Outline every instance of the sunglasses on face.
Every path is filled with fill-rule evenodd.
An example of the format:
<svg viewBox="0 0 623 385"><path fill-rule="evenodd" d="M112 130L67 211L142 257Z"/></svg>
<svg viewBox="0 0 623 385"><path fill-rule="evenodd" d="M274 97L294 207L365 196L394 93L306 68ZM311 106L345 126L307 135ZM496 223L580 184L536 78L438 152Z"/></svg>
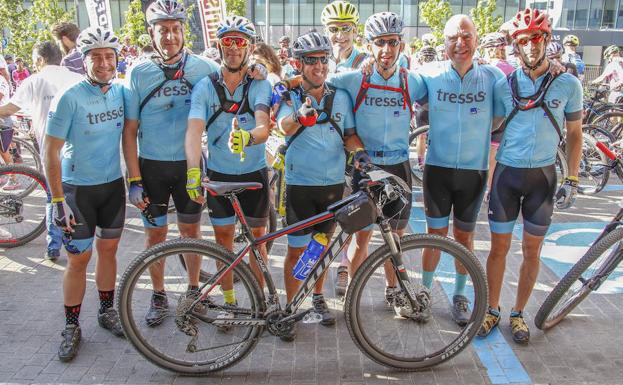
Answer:
<svg viewBox="0 0 623 385"><path fill-rule="evenodd" d="M391 47L396 47L400 44L400 40L398 39L387 39L389 40L381 39L377 39L375 40L374 41L374 45L376 45L378 47L382 47L386 45L386 44L390 46Z"/></svg>
<svg viewBox="0 0 623 385"><path fill-rule="evenodd" d="M351 25L345 25L343 26L330 26L326 29L331 33L334 34L339 32L348 33L352 31L353 30L353 26Z"/></svg>
<svg viewBox="0 0 623 385"><path fill-rule="evenodd" d="M520 46L525 46L530 42L534 45L540 43L544 40L545 36L544 34L538 34L530 37L522 38L517 40L517 44Z"/></svg>
<svg viewBox="0 0 623 385"><path fill-rule="evenodd" d="M249 44L249 40L246 39L241 37L224 37L220 39L220 43L223 47L228 48L232 48L234 44L235 44L237 48L246 48Z"/></svg>
<svg viewBox="0 0 623 385"><path fill-rule="evenodd" d="M309 57L303 56L302 59L303 63L307 65L314 65L319 62L322 64L328 64L329 60L328 56L318 57Z"/></svg>

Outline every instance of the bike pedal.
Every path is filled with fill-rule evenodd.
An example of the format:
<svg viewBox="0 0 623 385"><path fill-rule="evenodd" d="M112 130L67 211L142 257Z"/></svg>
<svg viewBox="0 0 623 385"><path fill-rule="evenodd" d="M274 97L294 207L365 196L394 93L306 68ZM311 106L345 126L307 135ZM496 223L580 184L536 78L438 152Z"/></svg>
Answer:
<svg viewBox="0 0 623 385"><path fill-rule="evenodd" d="M303 317L302 322L306 324L320 323L323 319L322 315L314 312L309 312Z"/></svg>

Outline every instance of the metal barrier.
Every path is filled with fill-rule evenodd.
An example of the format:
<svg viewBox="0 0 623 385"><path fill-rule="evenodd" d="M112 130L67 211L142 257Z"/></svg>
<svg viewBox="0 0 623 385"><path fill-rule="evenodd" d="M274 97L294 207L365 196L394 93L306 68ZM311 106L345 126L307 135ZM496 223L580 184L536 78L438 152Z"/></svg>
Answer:
<svg viewBox="0 0 623 385"><path fill-rule="evenodd" d="M600 75L602 71L602 67L598 65L586 65L584 74L583 85L585 87L589 85L591 81L595 79Z"/></svg>

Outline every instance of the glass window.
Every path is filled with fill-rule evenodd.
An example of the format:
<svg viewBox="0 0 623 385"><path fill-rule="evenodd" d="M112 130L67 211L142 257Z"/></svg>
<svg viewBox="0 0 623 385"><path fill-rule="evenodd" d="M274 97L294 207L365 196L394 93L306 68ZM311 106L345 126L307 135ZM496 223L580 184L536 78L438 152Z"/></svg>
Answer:
<svg viewBox="0 0 623 385"><path fill-rule="evenodd" d="M462 11L461 13L469 15L472 8L476 7L476 0L463 0L462 3Z"/></svg>
<svg viewBox="0 0 623 385"><path fill-rule="evenodd" d="M506 7L504 19L505 21L509 20L513 17L515 16L518 11L519 7L519 1L517 0L507 0L506 3Z"/></svg>
<svg viewBox="0 0 623 385"><path fill-rule="evenodd" d="M284 21L284 0L270 0L270 21L271 25L283 25Z"/></svg>
<svg viewBox="0 0 623 385"><path fill-rule="evenodd" d="M119 2L120 6L121 22L122 24L125 23L126 15L127 10L128 12L130 0L120 0Z"/></svg>
<svg viewBox="0 0 623 385"><path fill-rule="evenodd" d="M359 11L360 17L360 21L365 24L365 20L369 17L374 13L374 5L373 7L374 1L372 0L360 0L358 9Z"/></svg>
<svg viewBox="0 0 623 385"><path fill-rule="evenodd" d="M299 18L301 26L306 26L313 25L313 0L300 0L300 5L299 7L302 12L300 13Z"/></svg>
<svg viewBox="0 0 623 385"><path fill-rule="evenodd" d="M574 21L575 15L576 0L564 0L562 7L561 14L558 25L556 27L572 29Z"/></svg>
<svg viewBox="0 0 623 385"><path fill-rule="evenodd" d="M112 22L113 24L112 26L114 30L118 29L120 25L120 20L121 14L120 16L119 2L117 1L111 1L109 4L111 11Z"/></svg>
<svg viewBox="0 0 623 385"><path fill-rule="evenodd" d="M577 29L587 29L588 15L590 0L578 0L577 2L575 19L574 28Z"/></svg>
<svg viewBox="0 0 623 385"><path fill-rule="evenodd" d="M266 0L256 0L255 5L255 19L254 21L257 25L258 21L264 23L261 25L265 25Z"/></svg>
<svg viewBox="0 0 623 385"><path fill-rule="evenodd" d="M589 28L600 28L603 14L603 0L592 0L589 13Z"/></svg>
<svg viewBox="0 0 623 385"><path fill-rule="evenodd" d="M619 28L623 28L623 5L619 4L619 9L616 23L616 27Z"/></svg>
<svg viewBox="0 0 623 385"><path fill-rule="evenodd" d="M606 0L604 6L604 10L603 17L601 25L601 28L615 28L615 17L617 6L617 0Z"/></svg>
<svg viewBox="0 0 623 385"><path fill-rule="evenodd" d="M418 24L419 7L418 6L417 0L404 0L403 4L404 6L404 10L402 14L403 16L403 21L406 26L417 26Z"/></svg>
<svg viewBox="0 0 623 385"><path fill-rule="evenodd" d="M284 16L285 24L291 26L291 28L299 24L299 0L285 0L284 10L285 14ZM290 33L294 32L290 30L285 33L291 37L294 36Z"/></svg>
<svg viewBox="0 0 623 385"><path fill-rule="evenodd" d="M403 9L404 1L398 0L389 0L389 5L388 7L389 11L393 12L399 15L403 18L403 22L406 26L407 25L405 19L404 21L405 15L403 12Z"/></svg>
<svg viewBox="0 0 623 385"><path fill-rule="evenodd" d="M449 2L451 7L452 13L453 14L458 14L462 13L461 10L462 0L450 0Z"/></svg>

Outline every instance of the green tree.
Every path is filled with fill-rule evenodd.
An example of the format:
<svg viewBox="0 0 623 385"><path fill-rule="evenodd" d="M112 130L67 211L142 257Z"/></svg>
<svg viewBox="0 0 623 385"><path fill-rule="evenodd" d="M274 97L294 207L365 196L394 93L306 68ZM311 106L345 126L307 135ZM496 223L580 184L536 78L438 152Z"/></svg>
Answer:
<svg viewBox="0 0 623 385"><path fill-rule="evenodd" d="M246 3L245 0L225 0L226 10L227 15L229 16L234 15L238 15L242 16L246 15L247 11Z"/></svg>
<svg viewBox="0 0 623 385"><path fill-rule="evenodd" d="M470 11L471 17L475 24L479 36L484 36L485 34L497 31L503 22L503 17L499 15L493 16L497 8L496 0L478 0L477 6Z"/></svg>
<svg viewBox="0 0 623 385"><path fill-rule="evenodd" d="M431 31L438 41L443 41L443 30L446 22L452 15L452 11L449 2L444 0L428 0L420 3L420 16L425 23L431 28Z"/></svg>
<svg viewBox="0 0 623 385"><path fill-rule="evenodd" d="M58 0L33 0L31 7L25 7L23 2L19 0L4 0L0 2L0 23L8 32L9 43L5 51L18 56L23 57L26 62L30 62L33 46L36 42L53 39L50 30L53 24L63 21L69 21L73 19L73 11L67 11L58 4Z"/></svg>

